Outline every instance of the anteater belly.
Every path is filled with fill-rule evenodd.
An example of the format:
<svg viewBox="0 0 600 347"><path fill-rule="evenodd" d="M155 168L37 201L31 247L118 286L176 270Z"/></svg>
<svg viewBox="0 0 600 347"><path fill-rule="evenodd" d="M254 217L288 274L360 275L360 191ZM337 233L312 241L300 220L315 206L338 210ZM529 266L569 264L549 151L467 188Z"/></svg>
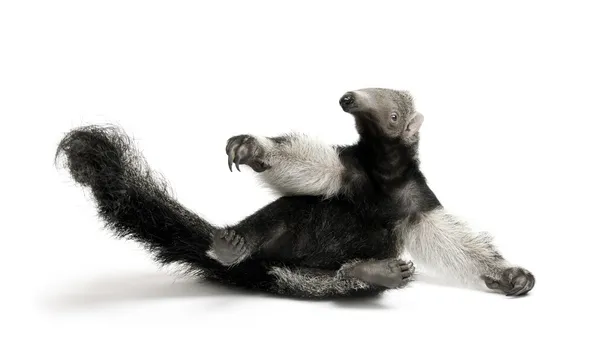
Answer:
<svg viewBox="0 0 600 347"><path fill-rule="evenodd" d="M281 260L291 264L323 268L338 268L341 264L358 259L382 259L396 256L396 240L390 228L386 226L386 222L370 211L360 210L354 205L348 202L336 200L323 200L317 197L287 197L281 199L282 206L279 218L285 221L281 226L285 228L276 241L263 250L262 256L267 258Z"/></svg>

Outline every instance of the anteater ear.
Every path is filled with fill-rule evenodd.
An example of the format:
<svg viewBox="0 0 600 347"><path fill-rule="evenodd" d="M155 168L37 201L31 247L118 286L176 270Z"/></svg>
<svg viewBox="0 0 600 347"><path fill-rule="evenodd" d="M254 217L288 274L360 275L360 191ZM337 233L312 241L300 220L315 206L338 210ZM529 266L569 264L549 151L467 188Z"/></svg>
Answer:
<svg viewBox="0 0 600 347"><path fill-rule="evenodd" d="M418 112L414 112L411 116L406 125L405 132L405 137L407 138L411 138L418 133L423 123L424 119L423 115Z"/></svg>

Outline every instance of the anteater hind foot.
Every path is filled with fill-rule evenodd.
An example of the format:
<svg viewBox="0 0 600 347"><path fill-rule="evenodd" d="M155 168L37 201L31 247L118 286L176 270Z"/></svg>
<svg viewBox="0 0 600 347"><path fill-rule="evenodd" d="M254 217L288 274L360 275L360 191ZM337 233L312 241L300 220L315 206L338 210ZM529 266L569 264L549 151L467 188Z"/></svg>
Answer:
<svg viewBox="0 0 600 347"><path fill-rule="evenodd" d="M209 253L210 256L225 266L231 266L239 263L250 256L251 252L250 248L243 236L240 235L231 229L224 229L215 232L211 249Z"/></svg>
<svg viewBox="0 0 600 347"><path fill-rule="evenodd" d="M345 275L360 279L365 282L389 288L397 288L405 286L410 281L415 270L412 262L407 262L397 259L386 259L384 260L375 260L363 262L354 265L349 268L344 270Z"/></svg>

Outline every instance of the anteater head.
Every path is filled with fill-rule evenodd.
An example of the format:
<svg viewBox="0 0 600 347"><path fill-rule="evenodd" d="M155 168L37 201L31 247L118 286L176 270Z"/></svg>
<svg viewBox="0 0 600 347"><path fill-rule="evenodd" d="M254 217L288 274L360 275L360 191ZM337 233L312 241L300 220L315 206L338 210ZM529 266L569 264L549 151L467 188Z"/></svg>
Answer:
<svg viewBox="0 0 600 347"><path fill-rule="evenodd" d="M407 143L415 143L418 139L418 133L424 119L421 113L416 112L412 96L408 92L390 89L378 88L368 88L345 93L339 100L340 105L345 112L352 114L355 118L358 131L363 135L375 136L401 140Z"/></svg>

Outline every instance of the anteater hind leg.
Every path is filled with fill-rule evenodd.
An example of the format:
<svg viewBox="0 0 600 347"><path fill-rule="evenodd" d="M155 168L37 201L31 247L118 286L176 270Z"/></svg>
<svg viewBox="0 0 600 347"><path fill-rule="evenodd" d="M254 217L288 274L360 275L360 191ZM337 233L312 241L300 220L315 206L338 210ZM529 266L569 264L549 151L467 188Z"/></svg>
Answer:
<svg viewBox="0 0 600 347"><path fill-rule="evenodd" d="M302 297L318 298L339 297L373 296L389 289L402 287L409 282L414 271L413 265L396 259L387 259L383 260L370 260L366 261L358 260L344 264L338 271L296 266L272 266L269 272L276 280L274 290L281 294Z"/></svg>

